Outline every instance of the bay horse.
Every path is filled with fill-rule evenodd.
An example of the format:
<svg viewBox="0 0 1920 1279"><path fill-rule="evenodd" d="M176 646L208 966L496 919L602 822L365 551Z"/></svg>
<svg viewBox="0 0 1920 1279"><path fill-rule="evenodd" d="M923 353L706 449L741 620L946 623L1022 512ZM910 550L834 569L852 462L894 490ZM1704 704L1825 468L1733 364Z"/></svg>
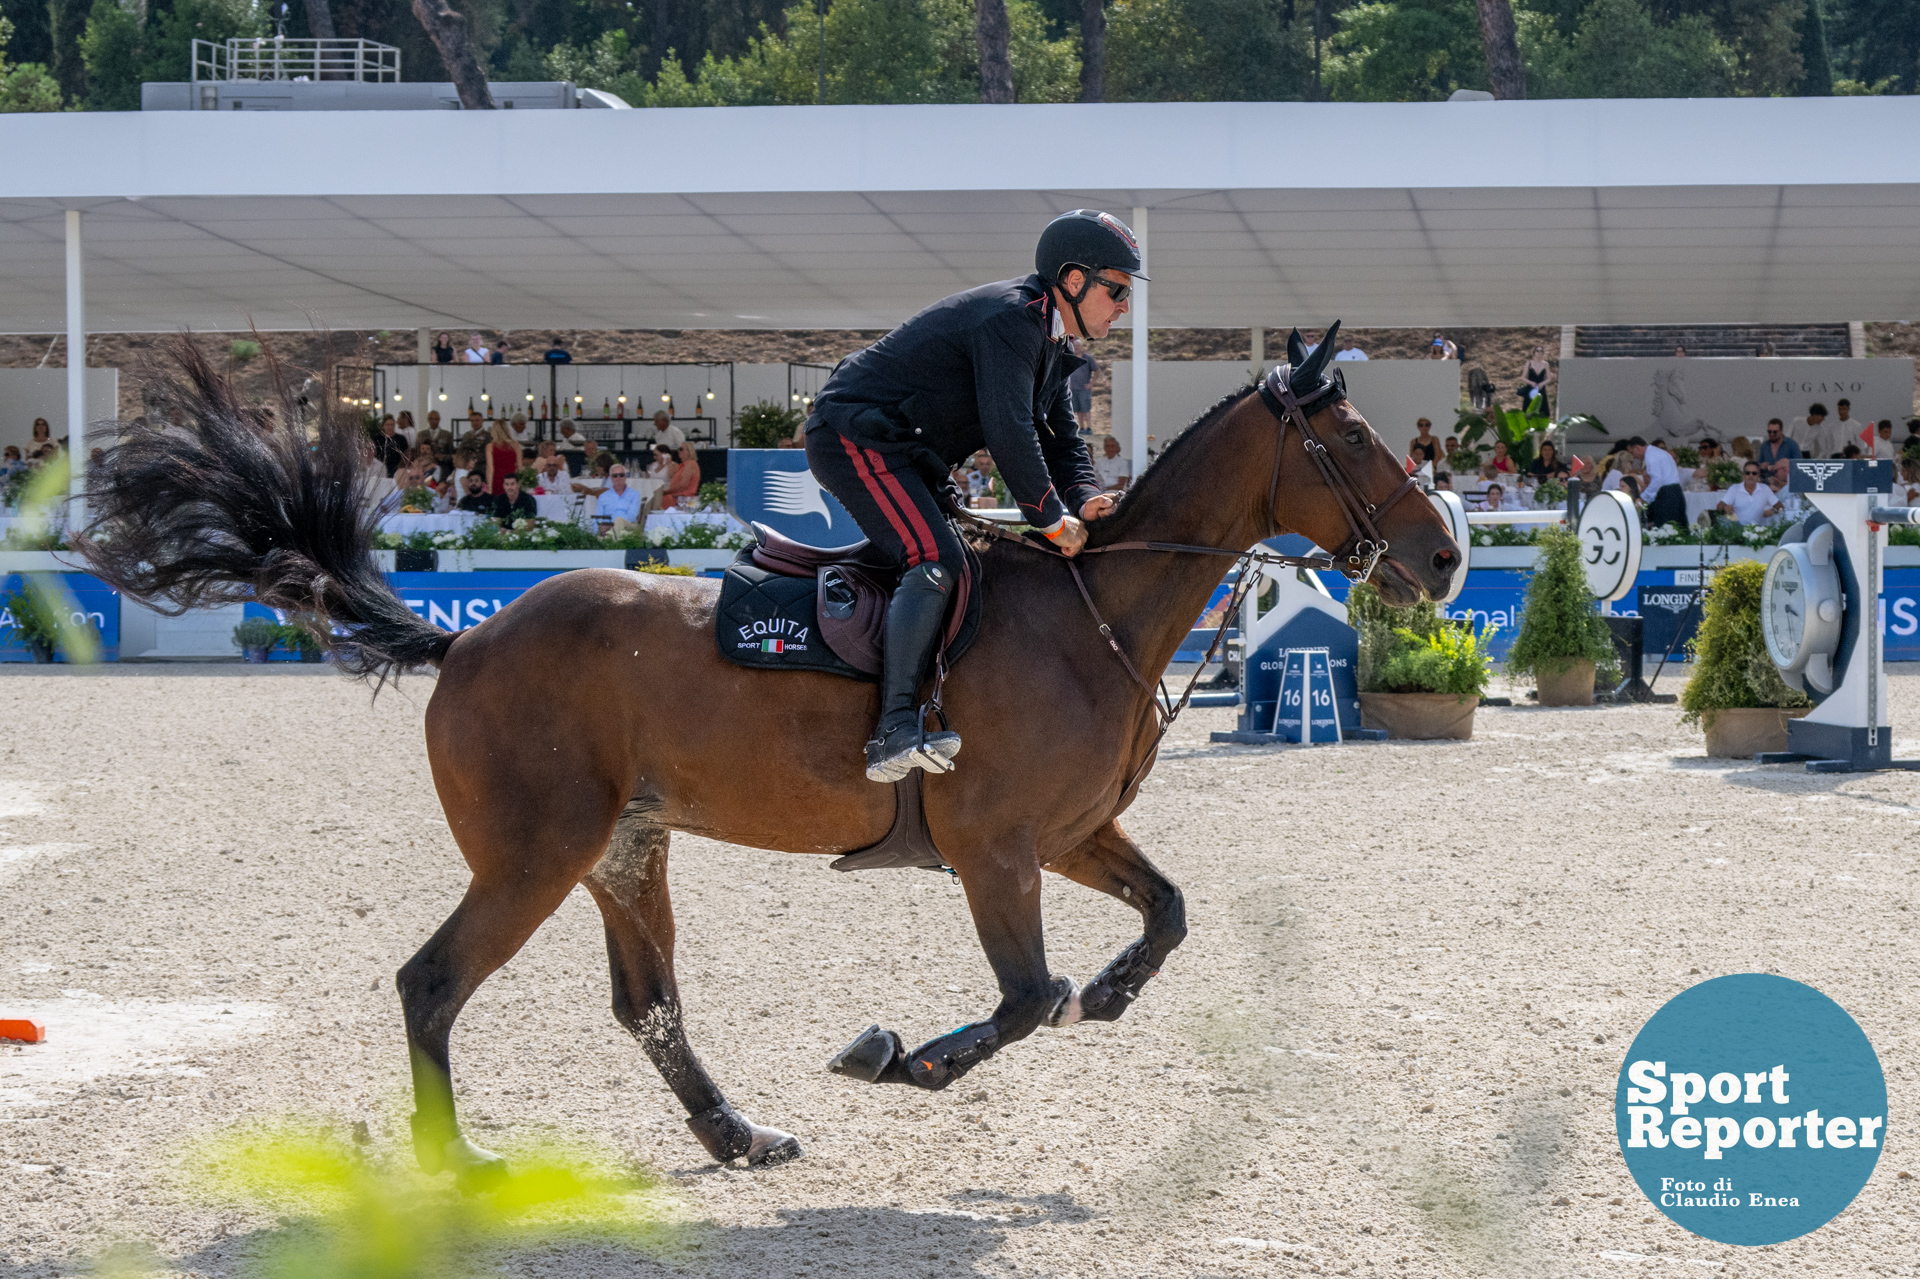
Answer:
<svg viewBox="0 0 1920 1279"><path fill-rule="evenodd" d="M183 336L163 382L175 426L124 426L89 480L94 519L78 546L91 571L129 595L172 611L249 599L303 616L344 671L379 685L406 669L439 668L424 725L434 784L472 880L454 912L398 973L416 1101L411 1130L420 1166L481 1187L504 1175L504 1161L465 1138L455 1115L448 1041L457 1014L483 981L511 958L579 883L604 915L615 1017L636 1038L686 1110L690 1129L714 1160L774 1164L801 1153L793 1135L750 1122L731 1107L687 1041L674 973L667 851L672 830L784 853L835 855L879 842L895 819L895 790L865 780L862 747L877 710L875 686L823 673L750 671L723 661L714 641L717 582L597 568L554 575L475 628L449 635L410 612L375 563L364 435L357 421L323 410L313 437L276 366L283 404L273 417L253 409ZM1225 574L1226 560L1188 550L1101 554L1141 541L1239 552L1282 530L1300 533L1374 581L1389 604L1443 595L1460 556L1443 523L1396 460L1326 371L1333 332L1309 356L1296 331L1283 377L1227 395L1167 448L1091 532L1081 595L1061 555L1003 540L982 552L983 619L974 648L948 675L943 703L968 738L959 769L924 779L924 820L963 891L1002 998L989 1016L907 1053L899 1036L874 1026L833 1060L836 1070L869 1081L940 1089L1043 1024L1117 1019L1187 934L1182 895L1119 826L1160 740L1149 694ZM1144 933L1083 988L1048 970L1040 908L1043 869L1117 899L1140 913ZM578 674L574 723L625 723L626 732L584 733L520 714L507 693L520 673L561 661ZM526 795L570 797L558 816ZM739 768L741 742L755 745L751 774ZM474 744L509 740L523 749L491 752Z"/></svg>

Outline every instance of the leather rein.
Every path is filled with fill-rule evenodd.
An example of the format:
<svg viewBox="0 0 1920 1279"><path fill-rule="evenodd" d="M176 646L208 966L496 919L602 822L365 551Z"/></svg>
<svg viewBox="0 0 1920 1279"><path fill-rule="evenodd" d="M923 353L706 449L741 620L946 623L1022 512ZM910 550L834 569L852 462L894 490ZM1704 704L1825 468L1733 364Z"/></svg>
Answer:
<svg viewBox="0 0 1920 1279"><path fill-rule="evenodd" d="M1238 579L1210 644L1178 700L1174 701L1162 678L1157 688L1147 681L1121 646L1090 595L1077 562L1035 535L1017 536L991 522L960 512L966 522L998 539L1021 543L1064 559L1096 628L1137 686L1146 692L1160 724L1151 749L1121 790L1123 802L1151 766L1168 731L1187 706L1200 677L1224 641L1228 618L1235 617L1255 576L1246 570L1254 564L1328 571L1337 568L1356 583L1366 581L1390 546L1375 522L1419 485L1410 474L1385 500L1377 504L1367 500L1336 455L1327 449L1311 424L1309 413L1346 398L1344 380L1335 374L1303 401L1290 386L1291 366L1282 363L1257 386L1261 399L1280 424L1265 509L1271 537L1282 532L1274 513L1288 425L1299 428L1306 451L1339 504L1351 534L1344 568L1331 555L1285 556L1256 547L1242 551L1192 544L1152 541L1117 542L1083 549L1079 555L1142 551L1223 556L1237 560Z"/></svg>

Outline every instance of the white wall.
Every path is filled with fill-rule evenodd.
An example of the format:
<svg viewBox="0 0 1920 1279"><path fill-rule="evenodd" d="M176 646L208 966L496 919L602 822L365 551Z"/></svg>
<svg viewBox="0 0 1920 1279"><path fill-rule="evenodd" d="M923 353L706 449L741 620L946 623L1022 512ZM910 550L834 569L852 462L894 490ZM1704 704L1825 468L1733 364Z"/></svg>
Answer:
<svg viewBox="0 0 1920 1279"><path fill-rule="evenodd" d="M1691 443L1710 435L1724 442L1739 434L1759 441L1771 416L1790 425L1816 401L1827 406L1831 428L1836 399L1850 398L1852 417L1863 422L1889 418L1896 421L1895 441L1906 438L1904 422L1913 410L1913 361L1909 357L1858 359L1669 357L1641 359L1565 359L1560 362L1556 412L1592 414L1607 428L1607 438L1617 442L1634 435L1661 436L1674 443ZM1573 444L1596 442L1600 437L1573 436Z"/></svg>
<svg viewBox="0 0 1920 1279"><path fill-rule="evenodd" d="M66 368L35 369L0 369L0 448L10 443L24 448L31 438L33 420L40 416L48 419L52 438L57 440L68 434L66 380ZM85 372L88 422L118 417L118 370L113 368L90 368Z"/></svg>
<svg viewBox="0 0 1920 1279"><path fill-rule="evenodd" d="M1416 434L1415 421L1423 415L1431 419L1437 437L1450 432L1460 403L1460 365L1459 361L1399 360L1342 361L1339 366L1347 381L1350 400L1392 449L1400 452ZM1241 361L1149 361L1149 431L1155 451L1188 426L1214 402L1248 380L1251 365ZM1128 448L1131 417L1131 362L1116 360L1112 366L1112 420L1124 452Z"/></svg>

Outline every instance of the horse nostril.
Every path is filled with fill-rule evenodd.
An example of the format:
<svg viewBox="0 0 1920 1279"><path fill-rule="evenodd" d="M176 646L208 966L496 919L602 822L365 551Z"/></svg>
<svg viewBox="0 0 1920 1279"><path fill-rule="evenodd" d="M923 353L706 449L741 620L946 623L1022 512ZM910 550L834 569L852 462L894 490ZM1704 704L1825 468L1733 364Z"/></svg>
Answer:
<svg viewBox="0 0 1920 1279"><path fill-rule="evenodd" d="M1436 571L1445 574L1450 574L1458 564L1458 554L1450 549L1442 549L1435 552L1432 561Z"/></svg>

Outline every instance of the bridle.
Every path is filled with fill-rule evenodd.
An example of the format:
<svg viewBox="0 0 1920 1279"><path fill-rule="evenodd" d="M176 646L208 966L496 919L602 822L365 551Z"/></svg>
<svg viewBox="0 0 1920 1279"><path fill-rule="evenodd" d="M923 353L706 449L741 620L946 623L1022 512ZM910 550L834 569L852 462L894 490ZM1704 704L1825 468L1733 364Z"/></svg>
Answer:
<svg viewBox="0 0 1920 1279"><path fill-rule="evenodd" d="M1291 365L1282 364L1273 369L1258 386L1260 398L1281 424L1265 510L1273 534L1281 531L1274 515L1281 465L1289 423L1298 425L1306 452L1341 509L1350 531L1345 567L1341 571L1354 582L1367 582L1378 562L1391 546L1374 523L1403 498L1420 487L1409 473L1385 500L1377 504L1367 500L1339 458L1325 446L1311 422L1310 413L1347 398L1344 380L1337 371L1305 400L1298 398L1290 385Z"/></svg>
<svg viewBox="0 0 1920 1279"><path fill-rule="evenodd" d="M1274 513L1289 421L1298 426L1308 455L1339 504L1351 534L1344 568L1331 556L1286 556L1255 547L1242 551L1192 544L1151 541L1116 542L1081 550L1081 556L1126 551L1202 554L1235 558L1238 577L1213 639L1176 703L1161 679L1158 688L1148 682L1125 652L1090 595L1075 557L1067 557L1035 533L1019 536L959 508L952 513L991 538L1019 543L1063 559L1099 632L1135 683L1146 693L1160 723L1156 737L1141 764L1122 786L1122 803L1149 770L1168 731L1187 706L1202 672L1215 656L1227 631L1226 619L1236 617L1255 576L1246 570L1253 564L1340 571L1352 581L1365 583L1390 545L1374 522L1420 485L1410 474L1380 503L1369 502L1336 456L1323 445L1308 415L1346 398L1345 382L1337 370L1303 401L1290 387L1291 365L1281 364L1258 385L1259 397L1280 423L1265 512L1270 538L1284 531ZM931 708L944 719L940 698L946 675L943 654L938 662Z"/></svg>

